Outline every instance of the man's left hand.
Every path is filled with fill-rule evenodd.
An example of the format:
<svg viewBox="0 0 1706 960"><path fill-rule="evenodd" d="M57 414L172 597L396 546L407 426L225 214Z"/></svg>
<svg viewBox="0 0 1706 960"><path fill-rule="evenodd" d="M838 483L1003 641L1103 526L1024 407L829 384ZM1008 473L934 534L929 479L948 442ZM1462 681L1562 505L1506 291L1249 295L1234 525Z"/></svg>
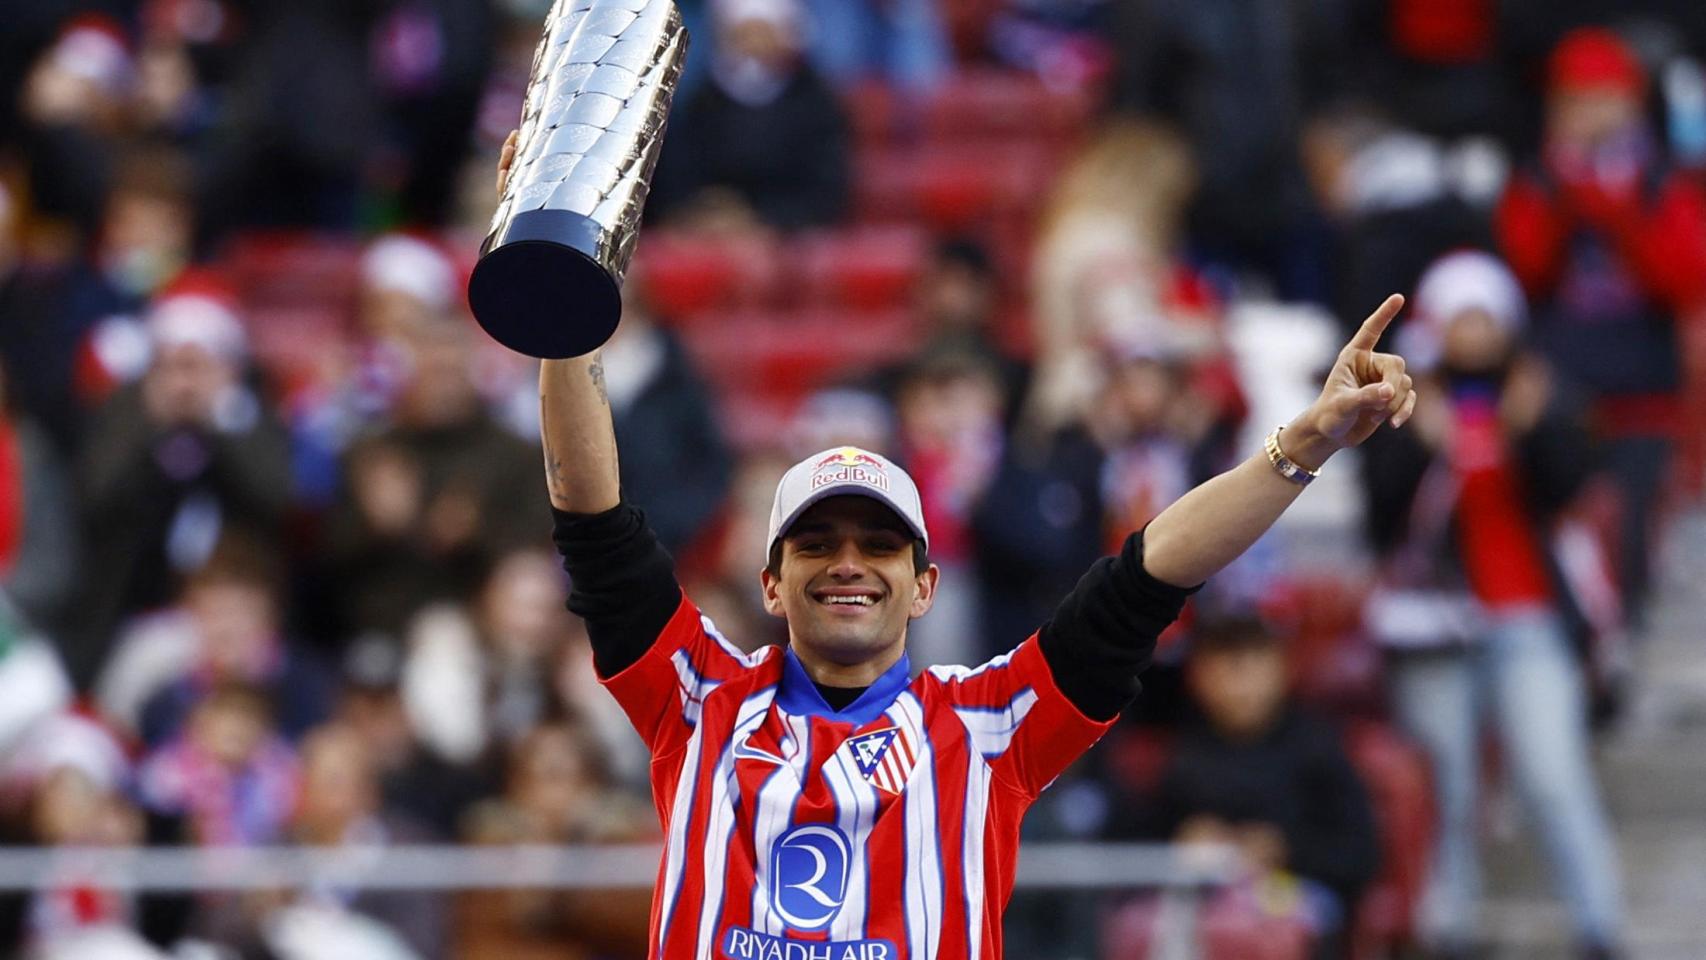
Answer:
<svg viewBox="0 0 1706 960"><path fill-rule="evenodd" d="M1394 293L1373 312L1339 354L1318 399L1281 434L1282 448L1289 458L1310 469L1317 469L1334 451L1363 443L1384 421L1399 428L1414 412L1416 399L1412 378L1405 372L1405 360L1394 354L1375 352L1374 347L1405 302L1403 297Z"/></svg>

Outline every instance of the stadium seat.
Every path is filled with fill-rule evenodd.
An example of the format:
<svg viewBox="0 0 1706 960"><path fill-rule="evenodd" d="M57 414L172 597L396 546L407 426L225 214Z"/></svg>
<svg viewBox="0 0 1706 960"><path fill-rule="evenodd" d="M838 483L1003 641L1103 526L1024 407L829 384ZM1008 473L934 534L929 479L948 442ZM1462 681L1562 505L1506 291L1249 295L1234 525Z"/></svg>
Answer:
<svg viewBox="0 0 1706 960"><path fill-rule="evenodd" d="M863 152L855 161L855 213L864 222L920 221L941 232L956 232L984 229L1007 218L1033 218L1046 198L1059 151L1047 144L1028 139L1001 143L971 144L938 144L925 147L889 147Z"/></svg>
<svg viewBox="0 0 1706 960"><path fill-rule="evenodd" d="M1368 790L1380 835L1383 866L1358 906L1352 940L1354 957L1364 960L1393 955L1414 942L1416 912L1422 892L1433 835L1433 812L1427 763L1420 750L1383 723L1358 720L1345 729L1345 747Z"/></svg>
<svg viewBox="0 0 1706 960"><path fill-rule="evenodd" d="M863 374L908 356L920 338L908 311L819 310L739 311L700 314L682 331L686 344L709 381L721 390L763 394L794 401L813 389Z"/></svg>
<svg viewBox="0 0 1706 960"><path fill-rule="evenodd" d="M906 306L930 248L928 234L922 229L900 225L875 225L801 235L792 242L792 251L802 273L807 303L833 308L842 307L860 310L884 310Z"/></svg>
<svg viewBox="0 0 1706 960"><path fill-rule="evenodd" d="M969 141L1026 138L1070 140L1083 131L1091 112L1090 98L1082 92L1053 90L1032 75L1009 70L971 69L955 73L931 99L926 109L924 127L926 139L938 143L964 143Z"/></svg>
<svg viewBox="0 0 1706 960"><path fill-rule="evenodd" d="M664 317L681 323L707 310L770 306L778 293L779 254L772 243L758 237L738 239L712 238L660 230L646 233L636 251L630 277L643 284L655 309Z"/></svg>
<svg viewBox="0 0 1706 960"><path fill-rule="evenodd" d="M856 147L887 144L901 132L897 125L897 95L887 84L879 80L867 80L854 86L843 94L842 101L847 110L854 135Z"/></svg>
<svg viewBox="0 0 1706 960"><path fill-rule="evenodd" d="M361 257L360 247L352 238L291 231L245 233L233 239L227 249L222 265L246 305L252 308L287 306L343 312L344 317L352 316L358 292Z"/></svg>
<svg viewBox="0 0 1706 960"><path fill-rule="evenodd" d="M1362 631L1363 610L1370 585L1364 580L1330 576L1295 579L1278 585L1263 602L1263 615L1286 635L1288 660L1297 698L1329 713L1366 715L1376 712L1382 699L1380 654Z"/></svg>

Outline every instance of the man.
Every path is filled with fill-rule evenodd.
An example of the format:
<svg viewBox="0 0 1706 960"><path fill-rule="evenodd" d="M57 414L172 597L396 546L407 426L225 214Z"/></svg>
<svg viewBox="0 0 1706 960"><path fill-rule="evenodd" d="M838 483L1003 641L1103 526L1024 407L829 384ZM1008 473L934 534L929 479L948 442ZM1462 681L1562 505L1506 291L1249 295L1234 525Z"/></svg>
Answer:
<svg viewBox="0 0 1706 960"><path fill-rule="evenodd" d="M597 354L541 365L542 435L557 541L575 585L568 605L586 620L598 673L652 749L654 799L668 836L651 919L651 958L991 958L1001 956L1000 913L1012 890L1021 816L1038 793L1101 735L1135 694L1154 641L1198 583L1234 559L1268 528L1334 450L1362 442L1385 420L1401 425L1414 407L1402 360L1372 349L1403 300L1395 295L1382 304L1341 354L1319 399L1246 462L1187 494L1091 569L1045 625L1017 648L977 668L937 667L909 681L907 623L930 610L937 583L916 487L902 469L856 447L825 451L790 468L778 486L762 580L766 610L788 622L789 644L746 654L729 644L679 591L668 555L621 492L603 370ZM500 188L513 154L513 142L500 161Z"/></svg>

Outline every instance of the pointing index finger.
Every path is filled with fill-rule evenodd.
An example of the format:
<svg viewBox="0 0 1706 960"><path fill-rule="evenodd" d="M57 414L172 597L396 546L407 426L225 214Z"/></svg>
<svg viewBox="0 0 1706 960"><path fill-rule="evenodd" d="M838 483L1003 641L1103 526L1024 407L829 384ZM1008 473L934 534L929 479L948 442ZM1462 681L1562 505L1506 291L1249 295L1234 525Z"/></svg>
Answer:
<svg viewBox="0 0 1706 960"><path fill-rule="evenodd" d="M1405 302L1404 297L1399 294L1392 294L1366 319L1348 345L1353 350L1372 351L1393 318L1399 313Z"/></svg>

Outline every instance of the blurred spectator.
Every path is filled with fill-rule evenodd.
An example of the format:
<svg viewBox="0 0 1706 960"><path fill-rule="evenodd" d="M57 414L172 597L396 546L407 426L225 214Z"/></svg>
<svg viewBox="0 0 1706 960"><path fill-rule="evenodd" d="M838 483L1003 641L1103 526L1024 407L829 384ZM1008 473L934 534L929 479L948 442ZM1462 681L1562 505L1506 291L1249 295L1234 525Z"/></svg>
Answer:
<svg viewBox="0 0 1706 960"><path fill-rule="evenodd" d="M909 626L909 656L919 669L940 664L971 664L986 659L978 640L983 634L976 604L972 514L1004 455L1003 388L999 370L978 354L947 347L919 355L897 388L898 455L918 484L926 524L931 532L930 559L940 568L939 595L929 614Z"/></svg>
<svg viewBox="0 0 1706 960"><path fill-rule="evenodd" d="M806 0L810 26L808 48L813 65L830 81L844 89L862 80L880 78L914 100L935 91L952 67L951 54L939 6L930 0Z"/></svg>
<svg viewBox="0 0 1706 960"><path fill-rule="evenodd" d="M555 558L547 550L530 548L507 553L496 562L469 611L450 605L434 606L415 618L407 637L400 692L419 741L447 762L473 764L490 750L500 753L560 709L553 701L553 674L558 650L568 631L564 577Z"/></svg>
<svg viewBox="0 0 1706 960"><path fill-rule="evenodd" d="M1084 570L1103 555L1104 532L1100 480L1103 453L1082 430L1059 431L1039 450L1012 442L972 515L978 577L979 619L984 628L985 657L1010 650L1050 618L1061 597L1068 593Z"/></svg>
<svg viewBox="0 0 1706 960"><path fill-rule="evenodd" d="M761 225L785 229L829 225L843 218L849 201L851 152L848 118L838 99L802 55L804 16L799 0L719 0L713 6L714 26L709 83L679 108L662 151L650 203L651 212L662 218L726 229L748 230Z"/></svg>
<svg viewBox="0 0 1706 960"><path fill-rule="evenodd" d="M18 820L15 841L50 847L137 846L144 840L144 821L138 809L125 798L130 769L122 749L109 732L90 720L70 714L59 714L36 723L28 739L7 756L1 781L7 815ZM0 897L0 942L29 955L76 956L73 946L87 947L93 937L122 941L138 953L148 948L134 932L142 902L132 895L104 885L102 877L67 870L59 882L32 894Z"/></svg>
<svg viewBox="0 0 1706 960"><path fill-rule="evenodd" d="M767 555L766 533L773 496L780 477L794 459L791 455L774 451L755 451L738 463L732 480L725 528L707 570L689 587L697 603L727 637L749 650L771 643L786 643L786 624L764 611L756 558ZM889 437L886 404L867 394L834 389L809 402L797 427L796 443L823 441L822 449L857 435L861 427L874 436Z"/></svg>
<svg viewBox="0 0 1706 960"><path fill-rule="evenodd" d="M539 490L542 466L537 448L502 429L487 411L471 371L472 323L460 317L441 316L419 318L402 334L402 382L398 385L387 426L358 441L344 457L344 487L328 518L326 532L329 581L337 595L343 637L373 629L398 638L415 612L435 601L471 597L492 562L507 549L542 541L538 515L546 511Z"/></svg>
<svg viewBox="0 0 1706 960"><path fill-rule="evenodd" d="M47 436L34 422L15 411L10 402L5 366L0 363L0 592L10 598L28 619L41 624L56 624L73 590L77 547L73 501L68 479Z"/></svg>
<svg viewBox="0 0 1706 960"><path fill-rule="evenodd" d="M1155 348L1104 346L1113 358L1098 361L1084 372L1095 390L1079 416L1039 444L1014 442L974 513L984 620L992 647L985 656L1011 647L1044 622L1079 571L1110 551L1186 491L1224 467L1226 448L1242 418L1242 410L1227 407L1228 400L1239 402L1229 370L1197 366L1164 340ZM1164 654L1184 634L1177 624L1161 638Z"/></svg>
<svg viewBox="0 0 1706 960"><path fill-rule="evenodd" d="M247 33L231 84L232 109L226 112L215 132L206 210L216 236L235 226L353 228L357 221L365 174L383 129L371 43L382 5L331 0L298 0L283 4L244 4ZM312 69L304 69L304 54L312 51Z"/></svg>
<svg viewBox="0 0 1706 960"><path fill-rule="evenodd" d="M86 552L78 634L66 656L80 685L90 680L111 643L113 631L126 617L167 604L176 594L183 577L204 565L224 530L241 527L263 537L276 530L289 503L288 439L261 397L244 379L248 345L233 302L217 283L183 281L151 307L145 321L149 361L140 381L117 392L102 408L83 451L81 496Z"/></svg>
<svg viewBox="0 0 1706 960"><path fill-rule="evenodd" d="M376 761L382 807L398 812L431 830L437 841L450 841L458 836L462 817L474 801L496 790L500 778L487 775L487 770L451 764L423 747L415 734L399 688L402 665L401 653L394 642L371 634L351 645L346 656L342 695L336 711L336 721L363 739L368 755Z"/></svg>
<svg viewBox="0 0 1706 960"><path fill-rule="evenodd" d="M1518 72L1513 67L1512 22L1519 14L1500 4L1481 0L1444 5L1428 0L1384 0L1349 6L1345 72L1339 76L1341 88L1387 106L1396 118L1427 136L1452 138L1476 134L1512 139L1526 121L1515 87Z"/></svg>
<svg viewBox="0 0 1706 960"><path fill-rule="evenodd" d="M622 322L613 338L602 349L601 355L616 434L624 452L619 469L625 498L643 508L664 547L678 554L702 533L721 506L728 489L732 465L715 413L714 401L677 337L658 325L640 287L631 276L625 290ZM536 387L530 383L529 397L536 395Z"/></svg>
<svg viewBox="0 0 1706 960"><path fill-rule="evenodd" d="M38 722L59 712L71 703L73 693L68 677L48 637L44 636L10 603L4 591L0 591L0 758L8 751L28 747L30 733Z"/></svg>
<svg viewBox="0 0 1706 960"><path fill-rule="evenodd" d="M1314 119L1303 141L1304 162L1315 193L1335 229L1335 312L1344 327L1356 322L1370 302L1378 302L1394 290L1411 290L1423 270L1437 257L1456 247L1491 243L1489 212L1503 187L1509 160L1495 145L1484 139L1449 141L1402 126L1370 107L1348 106ZM1395 332L1408 320L1402 317L1395 321Z"/></svg>
<svg viewBox="0 0 1706 960"><path fill-rule="evenodd" d="M1228 845L1237 848L1247 874L1243 882L1221 892L1209 910L1256 910L1275 918L1300 918L1315 937L1315 957L1343 957L1357 899L1378 868L1379 846L1370 800L1336 732L1289 701L1286 659L1281 642L1259 623L1234 621L1202 627L1194 636L1187 666L1188 684L1202 715L1178 735L1155 797L1156 823L1150 828L1127 822L1122 829L1168 837L1179 843Z"/></svg>
<svg viewBox="0 0 1706 960"><path fill-rule="evenodd" d="M118 21L97 14L68 19L54 43L38 57L26 76L19 100L22 123L18 143L27 161L33 198L42 213L69 221L83 236L94 236L107 190L112 156L120 143L128 117L135 68L127 37Z"/></svg>
<svg viewBox="0 0 1706 960"><path fill-rule="evenodd" d="M1549 549L1552 524L1589 476L1594 457L1581 412L1561 378L1521 345L1525 316L1521 287L1505 265L1487 253L1459 252L1441 259L1423 276L1403 348L1421 396L1408 430L1384 432L1363 450L1371 537L1382 564L1382 584L1366 610L1368 629L1387 649L1394 710L1432 758L1439 828L1421 924L1428 941L1449 957L1471 949L1482 891L1476 853L1480 730L1486 723L1497 737L1508 769L1551 861L1556 884L1584 949L1612 951L1623 934L1617 859L1591 762L1582 671L1561 614L1572 601Z"/></svg>
<svg viewBox="0 0 1706 960"><path fill-rule="evenodd" d="M183 733L148 756L139 772L138 791L144 806L160 815L184 816L190 836L197 845L261 845L278 841L297 797L300 779L297 757L275 731L267 697L257 689L236 685L218 687L194 705Z"/></svg>
<svg viewBox="0 0 1706 960"><path fill-rule="evenodd" d="M1109 123L1064 174L1047 210L1037 243L1033 294L1038 363L1023 423L1028 442L1037 442L1086 414L1105 378L1098 358L1115 344L1128 349L1207 358L1218 350L1218 318L1206 286L1178 260L1183 245L1181 216L1197 181L1191 153L1179 137L1163 126L1117 119Z"/></svg>
<svg viewBox="0 0 1706 960"><path fill-rule="evenodd" d="M1706 304L1706 194L1698 183L1671 171L1643 110L1647 79L1632 51L1609 29L1585 28L1568 34L1549 60L1546 133L1540 157L1512 183L1497 215L1500 246L1533 302L1538 343L1560 370L1592 392L1594 418L1607 440L1607 463L1625 497L1620 575L1630 610L1639 616L1649 587L1653 529L1680 421L1677 318Z"/></svg>
<svg viewBox="0 0 1706 960"><path fill-rule="evenodd" d="M940 240L925 264L913 289L912 308L927 339L916 355L964 354L992 367L998 373L1004 425L1016 414L1028 380L1028 371L1024 364L1004 350L997 339L1002 284L988 250L981 242L968 236ZM908 362L878 371L871 379L873 387L885 396L894 397L901 377L910 369ZM863 444L832 436L820 445L805 447L814 450L841 443Z"/></svg>
<svg viewBox="0 0 1706 960"><path fill-rule="evenodd" d="M365 249L361 262L355 336L348 342L329 346L323 362L328 366L317 384L293 403L292 428L299 495L322 507L334 498L340 477L340 460L358 438L384 425L410 378L413 361L410 345L416 330L452 321L459 282L454 264L441 245L421 236L405 233L385 233Z"/></svg>
<svg viewBox="0 0 1706 960"><path fill-rule="evenodd" d="M969 53L981 53L987 46L987 55L1002 65L1034 75L1053 88L1100 92L1116 69L1118 54L1109 32L1110 12L1116 5L1103 0L1001 0L997 2L945 5L945 13L954 21L956 38ZM965 36L968 19L972 26L981 27L982 36Z"/></svg>
<svg viewBox="0 0 1706 960"><path fill-rule="evenodd" d="M605 696L594 665L591 645L583 620L571 615L568 633L555 666L554 690L568 717L588 734L605 760L612 785L638 797L650 795L650 753L613 697Z"/></svg>
<svg viewBox="0 0 1706 960"><path fill-rule="evenodd" d="M497 31L492 4L484 0L379 0L370 42L369 66L384 118L379 187L392 198L397 223L440 227L449 221L457 197L456 183L469 146L485 82L492 65L492 50Z"/></svg>
<svg viewBox="0 0 1706 960"><path fill-rule="evenodd" d="M1279 0L1121 0L1113 5L1111 36L1116 48L1116 103L1125 110L1162 116L1182 129L1194 154L1193 172L1202 185L1192 204L1189 234L1198 256L1238 273L1259 272L1282 299L1324 302L1327 280L1316 215L1298 160L1298 143L1304 115L1322 93L1314 88L1312 72L1333 61L1321 48L1323 35L1334 33L1339 5L1295 5Z"/></svg>
<svg viewBox="0 0 1706 960"><path fill-rule="evenodd" d="M503 797L486 803L472 811L466 828L469 841L486 844L634 842L656 832L649 810L611 791L607 770L592 740L579 728L559 723L540 726L511 749L508 786ZM564 892L528 890L467 894L463 902L456 955L471 960L515 960L633 954L644 950L648 896L641 891Z"/></svg>
<svg viewBox="0 0 1706 960"><path fill-rule="evenodd" d="M195 705L217 687L243 683L263 693L283 735L294 741L329 715L333 692L326 668L285 637L283 577L266 544L228 533L202 568L189 575L176 607L138 620L122 637L97 687L106 714L153 748L178 735Z"/></svg>
<svg viewBox="0 0 1706 960"><path fill-rule="evenodd" d="M11 364L20 405L45 426L64 455L71 456L82 441L91 410L107 397L114 382L133 378L143 356L131 317L144 311L149 300L168 285L190 261L195 221L191 192L192 174L184 158L170 149L131 147L112 153L113 182L97 196L98 222L69 248L36 239L45 231L36 229L30 243L11 249L0 239L0 354ZM0 232L8 231L12 217L7 200L0 198Z"/></svg>
<svg viewBox="0 0 1706 960"><path fill-rule="evenodd" d="M293 842L316 847L360 846L374 847L425 842L426 829L383 805L376 760L364 738L352 729L333 724L317 729L302 742L300 800L290 821L289 836ZM393 930L423 959L447 957L445 904L438 893L415 891L369 891L331 886L306 892L306 897L318 904L359 914L378 921Z"/></svg>

